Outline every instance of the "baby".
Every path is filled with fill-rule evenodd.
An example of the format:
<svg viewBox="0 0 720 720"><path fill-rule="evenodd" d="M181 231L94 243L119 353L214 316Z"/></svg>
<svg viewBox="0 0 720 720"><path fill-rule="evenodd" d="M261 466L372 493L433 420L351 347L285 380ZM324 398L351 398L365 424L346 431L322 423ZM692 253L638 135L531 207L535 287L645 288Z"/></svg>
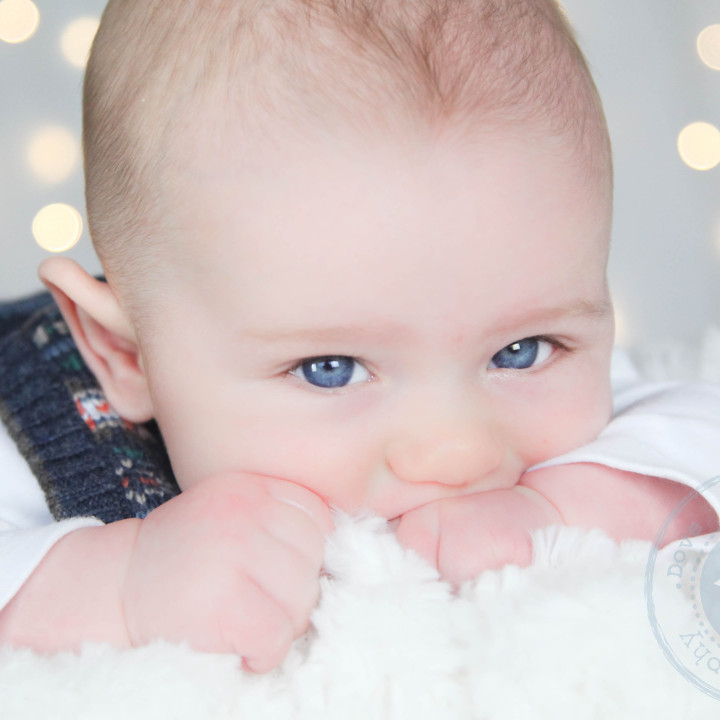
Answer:
<svg viewBox="0 0 720 720"><path fill-rule="evenodd" d="M76 648L85 640L135 647L156 638L187 642L199 650L238 653L251 671L267 671L282 661L292 641L305 632L317 599L325 538L333 529L331 508L386 517L401 543L421 554L454 584L502 564L530 562L532 530L555 523L601 528L616 538L653 538L667 514L720 456L680 415L697 413L718 432L720 396L638 391L655 424L615 451L590 444L610 422L613 400L609 378L614 319L606 278L612 207L611 155L605 121L593 82L560 9L550 0L109 0L89 63L85 89L84 139L89 227L108 282L91 277L68 259L52 258L40 268L80 352L116 415L127 423L157 422L181 492L146 515L103 524L90 519L50 542L0 615L2 642L44 650ZM697 445L692 457L706 463L694 479L665 452L666 435ZM692 520L703 533L717 528L717 513L702 500L693 505ZM594 451L543 464L584 445Z"/></svg>

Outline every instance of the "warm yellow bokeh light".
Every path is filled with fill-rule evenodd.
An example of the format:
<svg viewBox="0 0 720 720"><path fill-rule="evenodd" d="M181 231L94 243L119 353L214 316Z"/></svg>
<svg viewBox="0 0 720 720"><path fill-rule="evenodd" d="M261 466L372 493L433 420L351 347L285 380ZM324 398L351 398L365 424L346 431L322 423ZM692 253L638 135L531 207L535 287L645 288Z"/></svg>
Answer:
<svg viewBox="0 0 720 720"><path fill-rule="evenodd" d="M0 40L10 43L20 43L30 38L36 31L39 21L39 12L35 4L30 0L0 0Z"/></svg>
<svg viewBox="0 0 720 720"><path fill-rule="evenodd" d="M43 182L52 183L58 183L67 179L78 166L80 154L79 143L70 131L62 127L52 126L39 131L31 138L27 151L27 161L34 175Z"/></svg>
<svg viewBox="0 0 720 720"><path fill-rule="evenodd" d="M73 65L83 69L86 65L90 49L99 25L99 21L95 18L89 17L83 17L74 21L68 25L62 34L61 39L61 50L64 57Z"/></svg>
<svg viewBox="0 0 720 720"><path fill-rule="evenodd" d="M82 234L83 224L81 215L74 207L59 203L49 205L40 210L35 217L32 224L32 232L37 243L44 249L50 252L59 253L70 249L77 243Z"/></svg>
<svg viewBox="0 0 720 720"><path fill-rule="evenodd" d="M678 138L678 150L683 161L692 168L698 170L709 170L720 164L720 131L714 126L705 122L696 122L685 127L681 132Z"/></svg>
<svg viewBox="0 0 720 720"><path fill-rule="evenodd" d="M697 39L697 49L700 57L705 64L709 67L716 70L720 70L720 23L706 27L699 35Z"/></svg>

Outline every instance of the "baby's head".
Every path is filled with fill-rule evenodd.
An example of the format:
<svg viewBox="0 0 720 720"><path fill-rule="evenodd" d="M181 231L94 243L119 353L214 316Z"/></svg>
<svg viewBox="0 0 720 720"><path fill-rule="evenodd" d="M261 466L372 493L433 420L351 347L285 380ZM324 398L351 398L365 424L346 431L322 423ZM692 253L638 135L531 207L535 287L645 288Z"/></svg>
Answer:
<svg viewBox="0 0 720 720"><path fill-rule="evenodd" d="M369 507L389 518L441 496L512 485L525 468L593 438L609 418L608 366L613 324L605 277L611 210L610 150L603 114L590 76L561 12L551 0L176 0L110 0L89 62L85 99L85 152L89 226L110 285L97 283L67 261L50 262L44 269L86 358L118 411L131 421L157 418L182 487L224 470L248 471L295 480L346 510Z"/></svg>

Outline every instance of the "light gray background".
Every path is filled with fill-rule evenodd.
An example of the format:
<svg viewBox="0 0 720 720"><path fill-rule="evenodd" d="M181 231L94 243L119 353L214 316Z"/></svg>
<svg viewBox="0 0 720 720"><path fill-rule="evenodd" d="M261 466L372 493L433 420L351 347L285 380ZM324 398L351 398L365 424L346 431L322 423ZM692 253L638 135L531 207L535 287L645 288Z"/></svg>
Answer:
<svg viewBox="0 0 720 720"><path fill-rule="evenodd" d="M698 57L695 46L697 34L707 25L720 23L719 0L566 0L565 5L592 67L605 104L614 145L616 172L616 214L610 276L620 319L621 343L637 345L670 337L694 341L710 323L720 324L720 167L703 173L690 169L680 160L676 145L678 132L688 123L701 120L720 126L720 72L707 68ZM62 30L76 17L101 14L105 0L35 0L42 14L39 29L29 41L14 46L0 41L0 298L10 298L40 287L34 269L47 254L36 245L29 228L38 209L51 202L65 202L83 210L82 178L80 168L67 180L54 186L35 180L24 157L31 133L46 124L60 124L80 135L80 91L83 73L63 59L59 47ZM69 255L93 272L100 270L86 233Z"/></svg>

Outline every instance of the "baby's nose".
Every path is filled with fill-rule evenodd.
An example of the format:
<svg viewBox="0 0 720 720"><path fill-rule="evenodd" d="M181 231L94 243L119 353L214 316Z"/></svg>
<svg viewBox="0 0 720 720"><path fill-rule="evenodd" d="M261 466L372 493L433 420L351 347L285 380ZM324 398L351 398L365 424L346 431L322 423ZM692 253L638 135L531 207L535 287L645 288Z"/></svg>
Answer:
<svg viewBox="0 0 720 720"><path fill-rule="evenodd" d="M503 445L490 418L467 417L439 423L437 417L420 427L409 428L397 434L387 446L386 461L392 472L403 481L419 483L435 482L451 486L460 486L472 483L479 483L501 465L504 455Z"/></svg>

